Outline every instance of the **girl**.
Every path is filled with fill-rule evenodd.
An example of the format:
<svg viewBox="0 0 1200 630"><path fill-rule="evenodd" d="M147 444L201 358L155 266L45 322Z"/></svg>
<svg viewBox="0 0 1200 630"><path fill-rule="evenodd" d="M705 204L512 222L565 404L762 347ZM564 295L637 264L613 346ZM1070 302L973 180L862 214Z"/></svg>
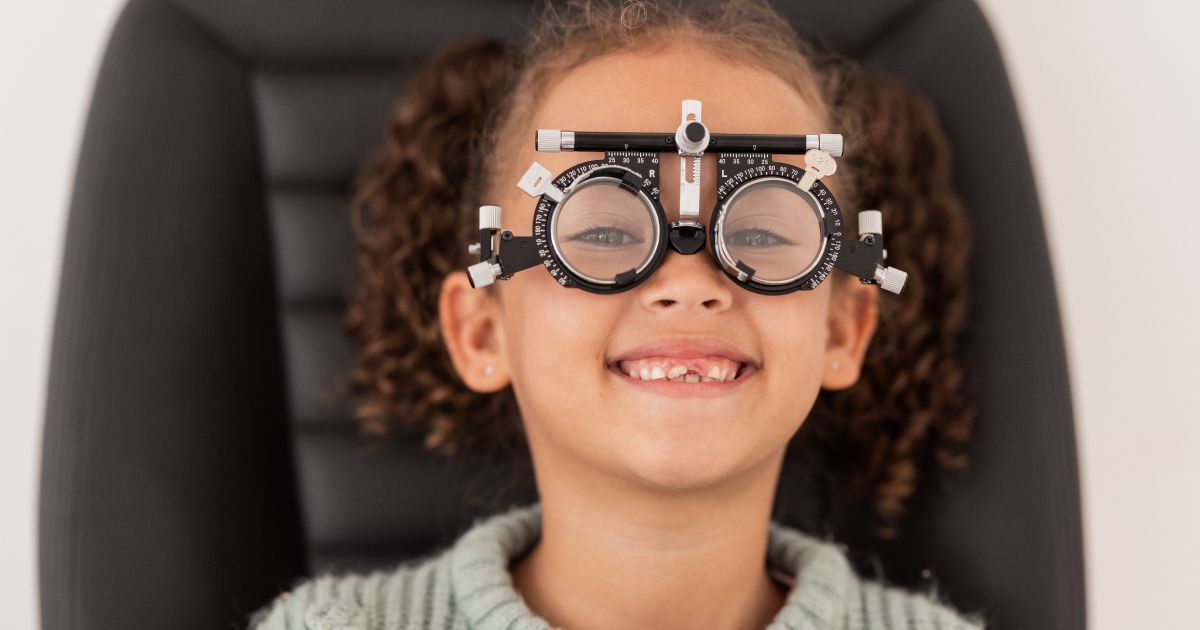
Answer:
<svg viewBox="0 0 1200 630"><path fill-rule="evenodd" d="M516 442L531 459L540 501L479 520L451 547L387 571L317 578L294 588L256 616L257 628L681 628L980 628L983 619L958 612L932 595L859 578L839 546L772 520L772 505L792 443L833 495L867 497L879 537L894 537L926 461L961 468L972 415L964 400L955 341L965 322L965 220L949 184L948 152L928 106L898 85L865 75L846 59L810 47L772 9L748 0L686 8L596 1L548 5L520 50L492 40L456 45L437 55L414 80L390 127L388 144L361 178L355 205L368 211L356 224L364 282L351 306L348 323L364 347L354 382L362 399L357 418L369 430L384 434L407 418L427 421L427 447L448 455ZM533 152L535 128L629 131L674 130L685 98L703 102L703 122L716 133L843 133L847 157L837 175L823 180L843 207L853 236L855 209L882 209L891 263L915 279L898 297L837 270L816 288L772 297L744 290L729 280L710 256L667 253L655 273L633 289L607 296L562 287L544 269L475 289L462 269L479 259L466 253L466 244L478 241L477 208L484 203L503 206L503 227L527 235L536 203L514 185L534 159L556 174L596 155ZM705 153L701 168L700 219L706 226L716 199L716 155ZM661 200L669 221L679 218L679 192L672 179L676 157L666 153ZM669 367L698 360L706 366L699 377L676 376ZM804 168L803 155L780 155L774 159Z"/></svg>

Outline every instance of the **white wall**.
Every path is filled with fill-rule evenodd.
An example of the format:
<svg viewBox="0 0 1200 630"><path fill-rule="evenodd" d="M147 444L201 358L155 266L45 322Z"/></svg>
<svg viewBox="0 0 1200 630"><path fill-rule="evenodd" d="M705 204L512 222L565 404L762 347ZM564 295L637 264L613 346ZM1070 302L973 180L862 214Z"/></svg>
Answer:
<svg viewBox="0 0 1200 630"><path fill-rule="evenodd" d="M60 262L60 252L72 179L92 85L107 36L119 7L119 0L64 1L44 0L37 2L0 2L0 200L0 289L5 297L0 315L0 397L4 406L0 430L0 618L6 628L37 628L36 573L36 510L41 431L49 347Z"/></svg>
<svg viewBox="0 0 1200 630"><path fill-rule="evenodd" d="M1093 629L1182 628L1197 586L1191 564L1200 561L1199 529L1200 421L1192 394L1200 355L1200 281L1190 238L1200 234L1200 205L1184 188L1194 188L1195 147L1200 147L1200 93L1195 80L1200 41L1187 32L1200 16L1193 4L1167 2L982 0L1007 56L1039 180L1066 325L1081 452L1091 624ZM9 401L0 435L0 502L7 514L0 522L0 617L8 628L36 628L35 509L46 370L65 216L82 126L97 66L119 1L0 3L0 179L4 201L0 237L0 284L6 299L0 315L0 400ZM1116 140L1140 146L1141 157L1115 145Z"/></svg>
<svg viewBox="0 0 1200 630"><path fill-rule="evenodd" d="M1196 396L1200 354L1200 267L1196 264L1200 233L1200 205L1195 194L1200 140L1200 39L1195 36L1200 6L1166 0L1057 0L982 0L1008 61L1038 178L1065 319L1083 477L1085 543L1091 627L1097 630L1199 627L1194 608L1199 587L1195 567L1200 560L1200 417Z"/></svg>

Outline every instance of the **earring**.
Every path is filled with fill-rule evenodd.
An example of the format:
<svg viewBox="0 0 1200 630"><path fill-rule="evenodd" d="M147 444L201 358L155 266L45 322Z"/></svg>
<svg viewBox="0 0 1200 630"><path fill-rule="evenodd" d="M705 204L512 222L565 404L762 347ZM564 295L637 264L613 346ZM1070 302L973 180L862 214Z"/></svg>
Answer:
<svg viewBox="0 0 1200 630"><path fill-rule="evenodd" d="M491 375L493 371L493 366L490 364L485 364L484 368L483 366L483 371L485 375Z"/></svg>
<svg viewBox="0 0 1200 630"><path fill-rule="evenodd" d="M831 368L835 370L839 369L840 365L839 361L835 360L834 359L831 363Z"/></svg>

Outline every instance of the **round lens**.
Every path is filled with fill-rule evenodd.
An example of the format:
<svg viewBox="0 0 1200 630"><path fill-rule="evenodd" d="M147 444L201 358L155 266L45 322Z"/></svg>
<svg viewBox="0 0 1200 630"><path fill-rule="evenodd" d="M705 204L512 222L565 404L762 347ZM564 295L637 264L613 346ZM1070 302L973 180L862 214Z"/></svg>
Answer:
<svg viewBox="0 0 1200 630"><path fill-rule="evenodd" d="M588 281L606 284L617 283L617 277L639 272L650 262L658 237L658 225L653 207L646 198L618 185L617 180L605 176L582 182L565 196L551 221L552 244L563 263L574 273Z"/></svg>
<svg viewBox="0 0 1200 630"><path fill-rule="evenodd" d="M762 179L743 185L727 202L718 226L720 241L717 246L725 263L732 268L739 262L755 270L751 281L769 284L782 284L791 282L809 272L817 264L824 245L821 210L815 199L790 181L779 179Z"/></svg>

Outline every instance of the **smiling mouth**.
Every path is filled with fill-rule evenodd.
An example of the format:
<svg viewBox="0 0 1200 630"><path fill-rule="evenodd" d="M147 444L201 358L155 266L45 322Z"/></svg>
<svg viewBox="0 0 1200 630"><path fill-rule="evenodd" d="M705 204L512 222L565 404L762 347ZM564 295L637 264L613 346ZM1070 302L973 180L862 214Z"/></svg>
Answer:
<svg viewBox="0 0 1200 630"><path fill-rule="evenodd" d="M666 385L677 387L704 385L716 386L738 384L758 370L755 366L746 362L704 363L698 364L692 361L679 361L669 365L639 365L634 362L618 361L607 366L610 371L629 381L646 384Z"/></svg>

